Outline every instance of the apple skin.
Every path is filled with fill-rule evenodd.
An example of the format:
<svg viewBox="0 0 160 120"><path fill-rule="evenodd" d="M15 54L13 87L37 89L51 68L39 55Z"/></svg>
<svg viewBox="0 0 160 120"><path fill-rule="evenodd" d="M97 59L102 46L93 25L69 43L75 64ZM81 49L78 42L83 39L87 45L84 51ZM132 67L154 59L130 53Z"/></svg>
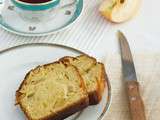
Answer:
<svg viewBox="0 0 160 120"><path fill-rule="evenodd" d="M139 9L141 4L141 0L104 0L101 5L99 9L101 15L105 17L108 20L115 23L121 23L126 21L129 20L135 16Z"/></svg>

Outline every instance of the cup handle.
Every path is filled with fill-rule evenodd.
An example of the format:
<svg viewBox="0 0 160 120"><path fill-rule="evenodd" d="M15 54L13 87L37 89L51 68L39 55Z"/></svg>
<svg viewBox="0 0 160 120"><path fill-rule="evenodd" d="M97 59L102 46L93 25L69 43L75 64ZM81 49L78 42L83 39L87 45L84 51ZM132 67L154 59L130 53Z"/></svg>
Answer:
<svg viewBox="0 0 160 120"><path fill-rule="evenodd" d="M59 9L62 9L73 5L77 3L78 3L79 0L73 0L73 2L60 6L59 5Z"/></svg>

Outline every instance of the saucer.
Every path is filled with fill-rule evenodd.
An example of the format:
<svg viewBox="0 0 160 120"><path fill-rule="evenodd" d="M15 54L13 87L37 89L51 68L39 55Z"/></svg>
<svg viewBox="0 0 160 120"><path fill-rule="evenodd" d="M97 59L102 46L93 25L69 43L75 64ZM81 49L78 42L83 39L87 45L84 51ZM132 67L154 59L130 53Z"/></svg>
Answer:
<svg viewBox="0 0 160 120"><path fill-rule="evenodd" d="M11 0L6 0L5 3L5 5L0 16L0 26L2 26L2 28L8 31L19 35L28 36L42 36L52 34L58 32L67 28L77 21L77 20L81 14L83 9L83 0L76 0L78 1L74 4L69 5L65 7L58 9L52 12L51 13L53 17L49 19L40 21L33 21L22 18L15 10L17 8L9 1ZM67 1L69 0L62 0L61 5L65 4L65 1L69 2Z"/></svg>

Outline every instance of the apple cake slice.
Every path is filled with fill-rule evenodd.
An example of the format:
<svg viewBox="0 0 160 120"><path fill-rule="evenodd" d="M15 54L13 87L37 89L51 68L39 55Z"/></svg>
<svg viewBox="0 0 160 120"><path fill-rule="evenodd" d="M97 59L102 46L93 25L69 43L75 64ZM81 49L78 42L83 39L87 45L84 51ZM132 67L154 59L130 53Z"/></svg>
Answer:
<svg viewBox="0 0 160 120"><path fill-rule="evenodd" d="M103 64L96 61L96 59L87 55L79 55L81 56L73 57L67 56L60 59L61 62L65 64L71 64L78 68L80 74L84 80L87 90L89 97L89 101L90 105L95 105L99 103L102 98L102 95L104 90L106 77L105 75L106 75L105 71L104 66Z"/></svg>
<svg viewBox="0 0 160 120"><path fill-rule="evenodd" d="M88 106L89 103L88 96L84 83L83 79L80 75L76 67L73 66L69 64L65 64L61 62L54 62L56 63L52 63L40 66L30 71L26 76L19 88L16 92L16 98L17 104L19 104L21 108L29 120L61 120L82 109Z"/></svg>

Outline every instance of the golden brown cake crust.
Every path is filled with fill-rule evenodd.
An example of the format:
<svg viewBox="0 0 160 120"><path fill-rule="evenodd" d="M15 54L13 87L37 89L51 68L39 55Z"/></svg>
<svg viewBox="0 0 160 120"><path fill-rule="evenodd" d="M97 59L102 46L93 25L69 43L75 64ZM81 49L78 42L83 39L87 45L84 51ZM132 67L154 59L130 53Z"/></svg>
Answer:
<svg viewBox="0 0 160 120"><path fill-rule="evenodd" d="M75 113L82 110L88 106L88 100L85 98L79 101L77 101L77 103L72 104L74 105L69 106L65 109L64 109L61 111L57 112L57 114L53 116L52 115L50 116L45 117L45 118L39 120L62 120Z"/></svg>
<svg viewBox="0 0 160 120"><path fill-rule="evenodd" d="M87 107L89 103L88 98L83 98L82 100L78 101L72 105L67 107L67 108L60 111L58 111L56 115L54 114L55 115L46 116L45 118L37 119L40 120L62 120L77 112L82 110ZM28 117L28 113L27 113L25 108L20 104L19 103L20 107L25 114L28 120L35 120L33 119L29 116Z"/></svg>
<svg viewBox="0 0 160 120"><path fill-rule="evenodd" d="M78 71L78 70L75 66L71 65L68 66L73 66L77 72L77 74L80 78L80 84L81 82L80 86L86 93L86 95L80 100L67 107L66 108L61 110L57 112L57 114L50 115L43 118L37 119L35 120L62 120L71 115L77 112L82 110L88 106L89 104L89 100L85 85L83 79ZM26 75L24 79L20 85L17 91L16 92L16 105L19 105L22 110L26 116L28 120L34 120L36 119L32 119L27 112L27 111L22 105L20 101L20 99L21 93L19 92L23 86L24 84L25 86L28 76L29 78L30 73L35 71L41 67L42 66L37 66L37 67L29 71ZM45 67L50 65L53 64L58 64L61 62L57 61L55 62L43 65L41 65ZM69 65L65 64L66 67Z"/></svg>
<svg viewBox="0 0 160 120"><path fill-rule="evenodd" d="M105 86L105 84L108 82L105 82L109 79L108 78L106 74L105 68L103 63L98 62L96 63L101 65L101 73L100 80L97 80L97 86L95 90L88 93L89 99L89 104L91 105L95 105L99 103L101 101L103 93ZM70 63L69 59L71 59L75 60L83 56L86 56L96 61L97 60L93 57L89 56L85 54L86 55L81 55L76 57L66 56L60 59L60 61L64 63L65 65L65 63L69 64Z"/></svg>
<svg viewBox="0 0 160 120"><path fill-rule="evenodd" d="M86 54L83 54L76 57L66 56L65 56L59 59L59 61L63 62L65 65L65 63L69 63L71 61L68 60L69 58L74 60L78 60L78 58L85 56L86 56L93 60L93 61L97 61L96 60L95 58L90 56Z"/></svg>
<svg viewBox="0 0 160 120"><path fill-rule="evenodd" d="M104 64L99 62L97 63L100 64L101 64L101 70L102 68L101 72L102 71L101 75L100 79L101 77L100 81L97 80L98 85L97 83L97 89L94 91L89 93L89 101L90 105L94 105L98 104L101 100L102 98L103 92L107 83L108 79L104 66Z"/></svg>

